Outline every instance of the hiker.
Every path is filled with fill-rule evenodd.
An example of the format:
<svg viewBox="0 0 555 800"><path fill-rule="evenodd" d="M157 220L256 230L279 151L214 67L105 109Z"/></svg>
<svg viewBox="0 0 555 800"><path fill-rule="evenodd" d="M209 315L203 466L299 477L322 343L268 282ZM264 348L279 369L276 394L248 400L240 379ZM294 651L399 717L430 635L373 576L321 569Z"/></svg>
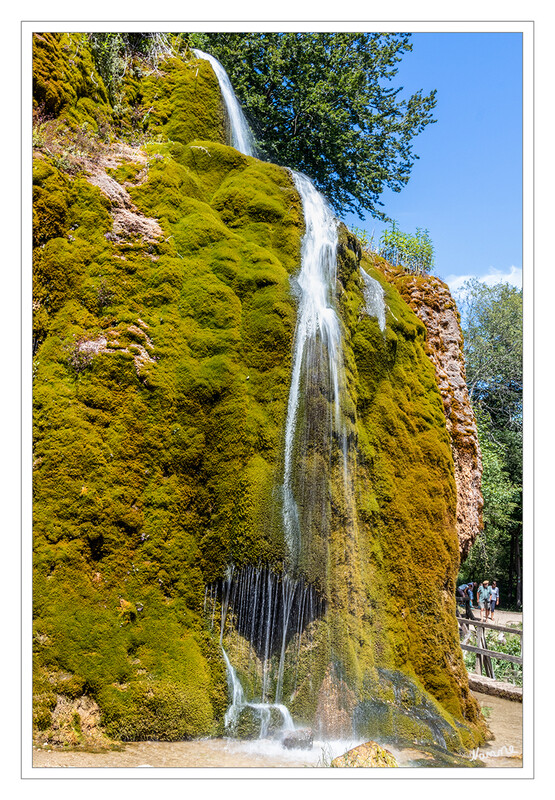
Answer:
<svg viewBox="0 0 555 800"><path fill-rule="evenodd" d="M469 584L463 584L457 588L457 595L460 600L465 606L465 617L468 619L474 620L475 618L471 610L471 597L470 592L472 585L471 583Z"/></svg>
<svg viewBox="0 0 555 800"><path fill-rule="evenodd" d="M471 609L474 605L474 593L477 589L478 585L476 582L472 582L468 584L468 591L470 599L470 603Z"/></svg>
<svg viewBox="0 0 555 800"><path fill-rule="evenodd" d="M499 604L499 588L497 585L497 581L493 580L491 589L490 608L490 619L493 623L495 609Z"/></svg>
<svg viewBox="0 0 555 800"><path fill-rule="evenodd" d="M477 588L478 584L475 582L470 581L465 585L468 593L470 604L470 608L475 607L474 600L474 594Z"/></svg>
<svg viewBox="0 0 555 800"><path fill-rule="evenodd" d="M491 588L488 580L484 580L478 588L477 597L480 610L480 619L482 622L487 621L489 609L489 604L491 597Z"/></svg>

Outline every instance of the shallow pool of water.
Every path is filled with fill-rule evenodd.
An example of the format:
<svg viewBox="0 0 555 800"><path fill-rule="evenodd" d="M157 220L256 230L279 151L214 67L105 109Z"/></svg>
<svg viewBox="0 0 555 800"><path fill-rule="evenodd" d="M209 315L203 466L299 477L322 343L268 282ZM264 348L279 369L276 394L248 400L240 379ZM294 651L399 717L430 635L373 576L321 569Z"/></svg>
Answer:
<svg viewBox="0 0 555 800"><path fill-rule="evenodd" d="M343 754L365 740L315 741L311 751L285 750L277 740L240 741L225 739L205 739L186 742L139 742L126 744L124 750L102 753L68 752L38 749L33 750L33 767L80 767L133 768L142 767L165 768L326 768L333 758ZM492 741L478 749L478 753L486 767L522 767L522 703L473 692L488 717L488 725L494 737ZM402 750L387 746L402 767L409 767L411 762L425 755L414 749Z"/></svg>

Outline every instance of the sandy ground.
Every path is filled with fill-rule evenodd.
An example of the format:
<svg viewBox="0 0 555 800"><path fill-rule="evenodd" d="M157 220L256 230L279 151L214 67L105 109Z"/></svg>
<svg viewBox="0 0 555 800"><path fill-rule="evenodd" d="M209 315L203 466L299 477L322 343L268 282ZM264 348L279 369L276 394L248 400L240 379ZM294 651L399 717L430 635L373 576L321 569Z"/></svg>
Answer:
<svg viewBox="0 0 555 800"><path fill-rule="evenodd" d="M523 612L514 612L510 611L496 610L494 616L493 622L502 625L509 625L514 623L521 624L523 623Z"/></svg>
<svg viewBox="0 0 555 800"><path fill-rule="evenodd" d="M494 616L493 624L504 625L510 626L516 624L518 625L523 623L523 612L517 612L501 610L496 610ZM475 617L479 621L480 619L480 609L473 607L472 611ZM465 615L460 613L462 607L458 609L459 616L463 616Z"/></svg>

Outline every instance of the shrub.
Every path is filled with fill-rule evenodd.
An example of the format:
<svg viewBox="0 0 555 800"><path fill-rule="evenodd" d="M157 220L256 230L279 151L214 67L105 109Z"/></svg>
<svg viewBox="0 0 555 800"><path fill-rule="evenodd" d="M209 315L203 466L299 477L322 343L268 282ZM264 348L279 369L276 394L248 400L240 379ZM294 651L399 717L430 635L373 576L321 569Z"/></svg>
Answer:
<svg viewBox="0 0 555 800"><path fill-rule="evenodd" d="M434 249L428 231L417 227L415 235L401 232L394 221L390 230L384 231L380 239L379 254L394 266L402 266L406 271L418 274L425 274L430 272L434 264Z"/></svg>

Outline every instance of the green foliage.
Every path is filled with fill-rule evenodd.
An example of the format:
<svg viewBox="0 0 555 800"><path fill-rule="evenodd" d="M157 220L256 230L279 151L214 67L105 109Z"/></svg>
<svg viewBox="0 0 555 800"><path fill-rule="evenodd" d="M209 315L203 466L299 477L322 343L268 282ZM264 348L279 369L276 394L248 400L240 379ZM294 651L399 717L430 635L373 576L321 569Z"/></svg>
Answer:
<svg viewBox="0 0 555 800"><path fill-rule="evenodd" d="M472 402L477 414L479 435L484 461L483 487L484 499L484 531L475 544L463 569L465 576L469 578L472 568L482 575L495 573L500 585L502 604L518 608L522 601L522 445L523 441L522 420L522 291L504 283L490 286L473 279L466 283L461 290L461 306L465 351L467 381Z"/></svg>
<svg viewBox="0 0 555 800"><path fill-rule="evenodd" d="M351 226L352 233L356 236L364 250L370 253L376 252L376 248L374 240L374 231L371 235L365 230L361 228L355 226Z"/></svg>
<svg viewBox="0 0 555 800"><path fill-rule="evenodd" d="M389 230L383 231L379 245L379 254L387 261L394 266L400 266L408 272L420 275L429 273L434 266L434 250L428 231L417 227L415 235L401 232L395 221Z"/></svg>
<svg viewBox="0 0 555 800"><path fill-rule="evenodd" d="M491 417L496 428L501 426L518 432L522 426L522 356L523 340L522 291L504 282L490 286L473 278L462 287L460 308L463 321L467 381L472 402Z"/></svg>
<svg viewBox="0 0 555 800"><path fill-rule="evenodd" d="M486 648L491 650L516 656L522 656L521 644L523 638L517 634L501 633L491 630L486 630ZM492 658L491 660L496 680L503 681L522 687L523 683L523 666L505 660ZM465 665L469 671L475 671L476 667L476 654L464 651L464 655ZM484 714L486 718L490 715Z"/></svg>
<svg viewBox="0 0 555 800"><path fill-rule="evenodd" d="M405 100L398 99L399 88L390 85L397 72L397 64L405 53L411 50L410 35L397 33L221 33L189 34L189 42L219 58L252 124L259 147L265 158L308 174L339 212L356 211L360 216L369 209L376 217L385 218L378 199L386 186L398 192L407 182L416 156L412 150L412 141L431 121L435 102L435 90L425 96L420 90Z"/></svg>
<svg viewBox="0 0 555 800"><path fill-rule="evenodd" d="M477 411L478 434L482 456L483 471L482 478L482 492L484 500L483 518L484 527L478 536L460 570L459 582L467 582L471 580L496 579L500 588L502 605L506 606L510 598L509 591L511 583L510 566L511 539L515 516L518 515L521 499L521 487L513 483L507 469L506 456L506 449L500 442L496 441L491 422L487 416Z"/></svg>
<svg viewBox="0 0 555 800"><path fill-rule="evenodd" d="M110 33L87 33L96 67L103 80L106 87L112 104L120 100L125 73L130 69L133 58L138 56L154 65L162 58L172 54L173 50L166 35L159 33L118 32Z"/></svg>

